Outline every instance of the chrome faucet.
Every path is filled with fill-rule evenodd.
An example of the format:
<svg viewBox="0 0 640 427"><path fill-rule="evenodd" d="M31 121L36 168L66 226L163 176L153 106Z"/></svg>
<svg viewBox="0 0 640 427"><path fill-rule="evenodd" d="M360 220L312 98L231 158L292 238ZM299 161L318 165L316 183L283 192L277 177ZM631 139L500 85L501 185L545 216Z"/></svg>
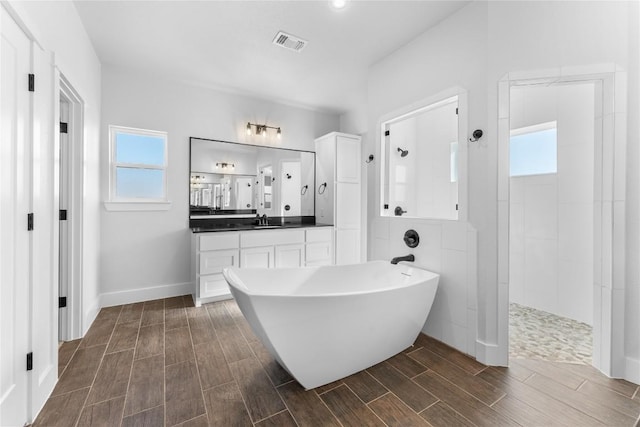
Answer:
<svg viewBox="0 0 640 427"><path fill-rule="evenodd" d="M410 254L406 256L396 257L391 260L391 264L398 264L398 262L403 261L415 262L415 258L413 254Z"/></svg>

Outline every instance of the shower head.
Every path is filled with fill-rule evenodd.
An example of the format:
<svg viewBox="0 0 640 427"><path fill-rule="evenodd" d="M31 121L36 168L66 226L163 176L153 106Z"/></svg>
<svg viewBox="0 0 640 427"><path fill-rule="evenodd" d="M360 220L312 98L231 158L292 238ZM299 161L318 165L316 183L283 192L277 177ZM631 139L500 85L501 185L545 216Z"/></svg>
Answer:
<svg viewBox="0 0 640 427"><path fill-rule="evenodd" d="M408 154L408 150L403 150L403 149L399 147L398 146L397 151L401 153L401 157L406 157Z"/></svg>

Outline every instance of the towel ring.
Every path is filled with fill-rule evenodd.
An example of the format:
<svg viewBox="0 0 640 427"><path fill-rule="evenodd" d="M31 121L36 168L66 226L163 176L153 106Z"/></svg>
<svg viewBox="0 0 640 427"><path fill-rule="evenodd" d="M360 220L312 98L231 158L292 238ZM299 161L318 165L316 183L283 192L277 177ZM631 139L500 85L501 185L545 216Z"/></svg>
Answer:
<svg viewBox="0 0 640 427"><path fill-rule="evenodd" d="M325 190L326 192L327 183L325 182L318 187L318 194L324 194Z"/></svg>
<svg viewBox="0 0 640 427"><path fill-rule="evenodd" d="M304 185L301 190L301 195L305 195L308 189L308 185Z"/></svg>

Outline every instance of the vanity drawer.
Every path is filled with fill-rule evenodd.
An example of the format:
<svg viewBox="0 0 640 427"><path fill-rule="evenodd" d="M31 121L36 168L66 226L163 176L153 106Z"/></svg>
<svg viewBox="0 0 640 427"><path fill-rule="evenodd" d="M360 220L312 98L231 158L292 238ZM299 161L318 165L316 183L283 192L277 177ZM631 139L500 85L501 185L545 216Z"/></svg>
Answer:
<svg viewBox="0 0 640 427"><path fill-rule="evenodd" d="M204 298L212 296L218 296L230 292L228 285L222 274L214 274L201 276L199 279L200 297Z"/></svg>
<svg viewBox="0 0 640 427"><path fill-rule="evenodd" d="M320 227L322 228L306 229L306 243L321 242L328 242L332 240L333 227Z"/></svg>
<svg viewBox="0 0 640 427"><path fill-rule="evenodd" d="M327 265L331 264L332 256L332 246L330 242L317 242L315 243L308 243L306 246L306 250L305 265Z"/></svg>
<svg viewBox="0 0 640 427"><path fill-rule="evenodd" d="M240 242L242 248L251 247L271 246L285 244L304 243L304 230L300 229L291 229L287 230L270 230L245 232L241 234Z"/></svg>
<svg viewBox="0 0 640 427"><path fill-rule="evenodd" d="M223 249L237 249L239 246L239 233L235 232L217 232L215 233L210 233L199 236L199 250L202 251L218 250Z"/></svg>
<svg viewBox="0 0 640 427"><path fill-rule="evenodd" d="M221 274L223 268L231 266L239 266L239 249L231 249L229 250L221 250L205 252L200 253L199 258L199 274L204 275L212 274L216 273Z"/></svg>

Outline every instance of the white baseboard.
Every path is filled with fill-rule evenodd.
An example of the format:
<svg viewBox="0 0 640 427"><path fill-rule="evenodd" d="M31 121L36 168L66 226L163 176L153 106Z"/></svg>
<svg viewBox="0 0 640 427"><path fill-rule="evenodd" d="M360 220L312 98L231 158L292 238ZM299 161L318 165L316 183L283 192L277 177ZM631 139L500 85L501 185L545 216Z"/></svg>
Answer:
<svg viewBox="0 0 640 427"><path fill-rule="evenodd" d="M491 366L508 366L508 354L506 359L501 353L499 346L496 344L491 344L485 343L479 340L476 340L476 360L486 365Z"/></svg>
<svg viewBox="0 0 640 427"><path fill-rule="evenodd" d="M192 294L194 287L190 281L186 283L182 283L165 285L121 291L100 294L100 307L106 307L118 305L127 304L158 299L189 294Z"/></svg>
<svg viewBox="0 0 640 427"><path fill-rule="evenodd" d="M628 357L625 357L625 374L624 379L628 381L632 382L636 384L640 384L640 359Z"/></svg>
<svg viewBox="0 0 640 427"><path fill-rule="evenodd" d="M87 332L89 328L92 324L100 310L101 307L100 302L100 297L98 297L90 307L85 311L83 316L81 328L81 332L82 336L80 337L74 337L77 338L82 338Z"/></svg>

